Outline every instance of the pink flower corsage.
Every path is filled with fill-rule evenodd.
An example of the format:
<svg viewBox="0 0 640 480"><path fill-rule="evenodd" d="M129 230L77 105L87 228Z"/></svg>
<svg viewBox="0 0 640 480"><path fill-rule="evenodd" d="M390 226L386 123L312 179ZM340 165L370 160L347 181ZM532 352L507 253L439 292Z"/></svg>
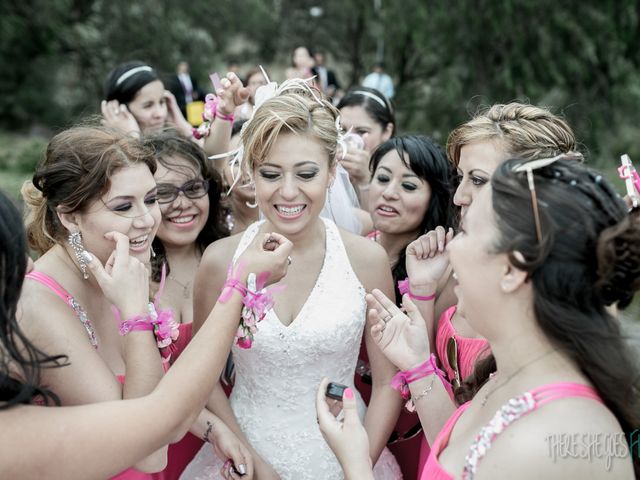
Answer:
<svg viewBox="0 0 640 480"><path fill-rule="evenodd" d="M202 115L203 119L203 123L196 128L193 128L192 133L195 139L200 139L208 136L210 132L211 124L215 118L219 118L222 120L228 121L232 123L234 122L234 115L232 114L226 115L218 112L218 108L219 98L210 93L206 95L205 100L204 110Z"/></svg>
<svg viewBox="0 0 640 480"><path fill-rule="evenodd" d="M270 273L264 272L257 276L254 272L249 274L247 280L247 286L243 285L238 279L244 267L240 264L237 269L235 275L231 275L232 266L229 269L229 275L219 299L220 303L225 303L231 296L233 290L238 291L242 297L243 306L239 326L236 332L236 344L241 348L246 349L251 348L257 328L257 324L265 318L266 314L274 305L273 293L284 288L284 286L267 289L265 286Z"/></svg>
<svg viewBox="0 0 640 480"><path fill-rule="evenodd" d="M173 319L173 312L169 309L160 310L156 312L155 307L150 303L150 315L153 319L152 321L157 342L158 348L162 349L169 346L178 339L179 335L178 323Z"/></svg>

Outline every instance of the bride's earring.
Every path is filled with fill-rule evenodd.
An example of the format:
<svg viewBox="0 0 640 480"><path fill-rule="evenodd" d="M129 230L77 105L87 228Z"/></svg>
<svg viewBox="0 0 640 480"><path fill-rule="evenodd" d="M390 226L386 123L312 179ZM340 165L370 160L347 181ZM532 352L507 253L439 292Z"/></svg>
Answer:
<svg viewBox="0 0 640 480"><path fill-rule="evenodd" d="M89 277L87 270L87 264L83 255L83 253L85 250L84 246L82 242L82 236L80 231L75 231L70 233L68 237L68 242L73 250L83 277L86 281Z"/></svg>
<svg viewBox="0 0 640 480"><path fill-rule="evenodd" d="M250 208L254 209L258 207L257 201L254 194L254 202L252 203L247 201L246 203L245 201L246 206Z"/></svg>

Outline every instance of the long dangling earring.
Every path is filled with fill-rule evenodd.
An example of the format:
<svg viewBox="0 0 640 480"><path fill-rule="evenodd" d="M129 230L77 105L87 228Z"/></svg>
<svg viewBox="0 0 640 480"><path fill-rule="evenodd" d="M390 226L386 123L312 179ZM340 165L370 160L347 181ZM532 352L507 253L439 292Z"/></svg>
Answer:
<svg viewBox="0 0 640 480"><path fill-rule="evenodd" d="M75 231L70 233L68 237L68 242L73 250L83 277L86 281L89 277L87 270L87 265L83 255L82 254L85 250L84 246L82 242L82 236L80 231Z"/></svg>

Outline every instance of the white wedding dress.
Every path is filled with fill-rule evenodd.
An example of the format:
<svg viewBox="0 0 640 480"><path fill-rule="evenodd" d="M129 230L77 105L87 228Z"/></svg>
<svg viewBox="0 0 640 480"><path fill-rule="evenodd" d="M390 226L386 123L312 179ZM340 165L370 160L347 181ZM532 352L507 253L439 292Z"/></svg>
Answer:
<svg viewBox="0 0 640 480"><path fill-rule="evenodd" d="M354 374L364 326L366 309L365 290L352 269L337 228L330 220L324 220L326 227L326 249L325 258L317 281L301 311L289 326L284 326L272 309L260 323L251 349L240 349L234 344L232 351L235 364L235 384L230 399L231 406L242 430L251 444L262 458L271 464L283 480L325 479L344 479L339 463L323 438L317 424L315 408L316 390L323 376L354 388ZM219 472L225 460L217 458L211 445L205 443L180 477L185 480L222 479ZM401 479L402 475L395 459L386 447L374 469L375 479ZM250 225L239 243L234 260L243 252L257 233L261 222ZM362 417L366 408L360 396L356 393Z"/></svg>

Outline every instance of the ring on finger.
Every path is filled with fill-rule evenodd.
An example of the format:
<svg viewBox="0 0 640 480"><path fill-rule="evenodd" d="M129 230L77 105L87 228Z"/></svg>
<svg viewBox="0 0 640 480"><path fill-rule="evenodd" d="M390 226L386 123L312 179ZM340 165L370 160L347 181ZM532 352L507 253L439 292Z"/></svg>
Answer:
<svg viewBox="0 0 640 480"><path fill-rule="evenodd" d="M393 318L392 315L389 314L383 318L382 319L382 320L386 326L386 323L390 321Z"/></svg>

